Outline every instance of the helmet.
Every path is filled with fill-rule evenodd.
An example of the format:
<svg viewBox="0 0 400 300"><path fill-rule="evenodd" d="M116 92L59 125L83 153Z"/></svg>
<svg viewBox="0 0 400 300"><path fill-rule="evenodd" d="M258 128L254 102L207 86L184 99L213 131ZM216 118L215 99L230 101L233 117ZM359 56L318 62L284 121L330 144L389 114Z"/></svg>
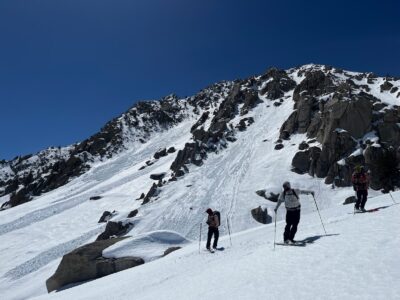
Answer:
<svg viewBox="0 0 400 300"><path fill-rule="evenodd" d="M359 173L363 171L364 171L364 167L362 165L358 165L354 168L355 172Z"/></svg>
<svg viewBox="0 0 400 300"><path fill-rule="evenodd" d="M283 183L283 188L285 189L286 188L290 188L291 187L290 182L287 181Z"/></svg>

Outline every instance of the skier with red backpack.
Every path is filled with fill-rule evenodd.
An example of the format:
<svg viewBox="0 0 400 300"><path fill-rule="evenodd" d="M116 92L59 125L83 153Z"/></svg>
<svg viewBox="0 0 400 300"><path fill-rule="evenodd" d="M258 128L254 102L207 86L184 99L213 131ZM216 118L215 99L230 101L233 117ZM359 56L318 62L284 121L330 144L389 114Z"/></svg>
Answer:
<svg viewBox="0 0 400 300"><path fill-rule="evenodd" d="M314 196L314 192L313 191L294 189L291 188L290 182L287 181L283 183L283 191L280 195L276 206L274 210L276 214L279 207L284 201L287 212L286 215L286 225L284 233L284 244L292 245L296 243L294 239L300 219L300 215L301 205L299 199L299 194L310 194Z"/></svg>
<svg viewBox="0 0 400 300"><path fill-rule="evenodd" d="M357 199L355 206L355 211L360 211L365 212L365 205L367 201L369 182L369 176L365 170L363 166L356 166L355 169L354 173L352 175L352 181L354 190L356 191Z"/></svg>

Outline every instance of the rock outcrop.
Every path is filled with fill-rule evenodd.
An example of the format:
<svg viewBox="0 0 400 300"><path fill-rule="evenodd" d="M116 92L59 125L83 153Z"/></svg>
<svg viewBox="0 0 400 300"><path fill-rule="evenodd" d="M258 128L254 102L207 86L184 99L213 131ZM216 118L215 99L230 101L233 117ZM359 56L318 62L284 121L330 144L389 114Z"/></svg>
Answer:
<svg viewBox="0 0 400 300"><path fill-rule="evenodd" d="M272 217L268 215L267 208L263 208L260 206L256 208L251 210L251 214L254 219L258 222L263 224L267 224L272 222Z"/></svg>
<svg viewBox="0 0 400 300"><path fill-rule="evenodd" d="M108 221L104 232L99 235L96 240L96 241L109 239L113 237L118 237L127 233L133 226L133 224L128 222L124 224L124 223L120 221L118 222Z"/></svg>
<svg viewBox="0 0 400 300"><path fill-rule="evenodd" d="M98 241L82 246L63 256L61 262L54 275L47 279L46 286L49 293L69 284L77 283L99 278L117 272L144 264L144 260L138 257L108 258L102 257L102 251L108 247L122 240L124 238L111 239Z"/></svg>

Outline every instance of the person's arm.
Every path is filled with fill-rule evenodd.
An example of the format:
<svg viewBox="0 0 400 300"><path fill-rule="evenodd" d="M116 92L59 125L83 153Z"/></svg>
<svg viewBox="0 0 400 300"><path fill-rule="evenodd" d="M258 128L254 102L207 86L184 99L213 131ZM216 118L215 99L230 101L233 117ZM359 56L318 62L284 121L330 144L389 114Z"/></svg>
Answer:
<svg viewBox="0 0 400 300"><path fill-rule="evenodd" d="M315 195L314 191L310 190L298 190L299 194L304 194L309 195L310 194L314 196Z"/></svg>
<svg viewBox="0 0 400 300"><path fill-rule="evenodd" d="M284 195L283 197L284 192L281 192L279 197L275 208L274 210L276 213L278 209L282 202L284 202Z"/></svg>

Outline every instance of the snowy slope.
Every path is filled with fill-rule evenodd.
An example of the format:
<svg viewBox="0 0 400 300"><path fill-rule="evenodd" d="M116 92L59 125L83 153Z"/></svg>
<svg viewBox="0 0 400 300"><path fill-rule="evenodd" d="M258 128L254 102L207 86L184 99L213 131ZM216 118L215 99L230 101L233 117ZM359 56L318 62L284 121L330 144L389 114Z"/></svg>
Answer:
<svg viewBox="0 0 400 300"><path fill-rule="evenodd" d="M340 207L323 211L322 215L329 235L324 236L320 222L316 213L303 216L297 239L307 241L306 247L277 247L274 252L273 245L274 228L272 224L251 229L232 236L233 246L229 246L229 240L225 237L220 244L226 247L225 251L212 254L202 251L199 255L196 243L176 252L165 258L57 293L34 299L129 299L133 294L136 299L204 299L209 298L234 299L400 299L400 285L398 251L400 244L400 206L394 204L388 195L369 199L368 208L380 208L376 212L352 215L352 207ZM284 222L278 222L277 229L279 237L284 227ZM399 200L400 194L395 192L394 196Z"/></svg>
<svg viewBox="0 0 400 300"><path fill-rule="evenodd" d="M188 165L189 171L184 176L161 187L160 194L145 205L136 200L142 193L146 193L155 181L149 178L150 174L166 172L169 177L176 153L154 160L152 155L161 148L175 147L179 151L192 139L190 129L204 111L204 107L186 107L184 119L168 129L155 131L148 136L145 144L129 139L125 150L108 159L92 162L90 170L61 187L37 197L32 201L0 212L0 234L2 241L0 248L0 283L1 299L26 299L48 293L44 283L55 271L63 255L84 244L93 241L104 229L105 225L97 223L104 210L117 211L112 220L125 220L130 210L139 209L138 215L132 219L135 227L127 234L135 237L132 245L145 244L146 238L135 240L149 233L169 230L194 243L166 258L78 287L53 296L72 295L78 298L88 292L88 298L119 299L131 292L133 282L138 282L133 291L145 299L153 299L162 289L169 290L165 298L172 298L172 293L183 299L187 292L193 290L194 299L207 295L206 286L211 285L210 278L222 278L225 287L217 295L242 295L240 279L245 281L246 291L252 290L256 299L265 293L279 299L284 291L284 274L290 274L288 260L303 267L293 271L293 277L308 271L307 287L302 287L301 281L296 283L296 289L287 293L304 292L303 299L311 295L314 279L322 284L324 294L330 292L327 285L345 278L346 268L338 268L337 273L330 273L334 263L346 267L354 258L351 243L357 235L354 227L365 226L371 233L366 236L359 253L364 254L369 246L375 249L365 257L377 257L382 237L378 236L377 232L389 230L392 236L397 234L398 206L383 209L376 214L355 216L347 215L351 208L340 205L345 198L354 194L351 188L333 188L323 183L324 179L291 172L291 162L299 143L307 139L306 134L295 134L282 142L284 149L274 150L282 125L293 112L293 89L285 93L278 108L265 96L258 95L261 101L244 116L254 118L254 123L244 131L236 131L237 141L208 155L202 166ZM290 180L295 187L315 191L319 207L324 217L329 221L328 232L341 234L320 239L305 249L284 249L270 253L273 229L271 225L261 227L251 216L251 209L261 206L267 208L270 215L275 204L256 195L255 191L261 189L278 192L284 180ZM199 226L204 220L207 206L222 212L221 236L227 251L212 257L196 254ZM321 230L313 199L306 196L302 200L302 238L320 234ZM379 88L383 81L379 78L370 83L362 77L359 85L366 84L378 96L384 94L382 101L391 106L400 103L395 93L381 92ZM288 70L288 75L299 84L303 78L302 71L323 68L323 66L307 65L300 68ZM378 274L387 276L387 283L393 283L392 273L382 274L380 270L394 259L394 254L388 250L387 260L374 266ZM211 95L210 115L214 114L226 94ZM234 248L228 248L226 223L229 218L234 236ZM353 279L362 274L364 258L360 257L357 268L351 269ZM334 75L337 81L344 81L360 73L347 72ZM278 213L278 232L282 230L285 213L282 208ZM390 203L390 199L383 197L372 200L380 207ZM390 238L383 246L398 246L399 240ZM303 261L321 268L315 275ZM150 248L149 260L159 255L157 249ZM229 121L235 127L240 121L239 115ZM91 196L103 196L99 201L89 201ZM386 292L388 297L399 294L397 290ZM174 285L188 287L180 291L173 290ZM370 197L378 196L380 192L370 190ZM150 159L155 163L140 170ZM341 254L341 244L346 244L345 254ZM400 86L400 80L392 81L394 87ZM343 293L354 292L358 284ZM209 119L203 124L206 129L211 125ZM370 295L377 295L382 289L378 288ZM378 224L382 218L388 219L387 223ZM194 283L184 281L193 276ZM322 276L327 282L323 282L315 276ZM259 272L260 266L269 266ZM106 291L112 284L117 287ZM235 275L236 267L242 271ZM201 284L196 287L196 277ZM291 257L299 252L303 255ZM151 290L153 285L160 289ZM339 274L343 277L332 279ZM6 196L1 201L8 201Z"/></svg>

